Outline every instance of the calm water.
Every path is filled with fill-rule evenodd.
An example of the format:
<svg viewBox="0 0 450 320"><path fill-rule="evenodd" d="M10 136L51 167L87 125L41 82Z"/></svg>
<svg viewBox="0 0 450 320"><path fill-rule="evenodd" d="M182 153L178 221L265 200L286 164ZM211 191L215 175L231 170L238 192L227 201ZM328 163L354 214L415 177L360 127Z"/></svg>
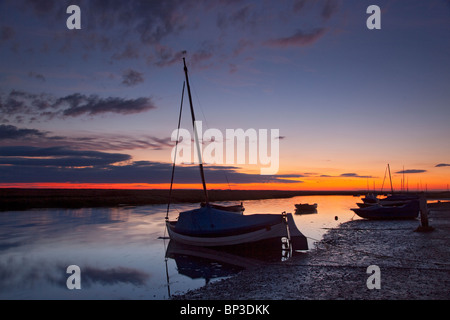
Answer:
<svg viewBox="0 0 450 320"><path fill-rule="evenodd" d="M135 207L83 209L51 209L0 213L0 299L168 299L171 294L179 294L191 289L200 287L211 281L230 276L255 262L261 262L259 257L236 256L228 253L219 253L220 259L214 259L214 252L207 250L194 253L195 257L185 248L178 248L167 240L164 222L166 204ZM294 203L318 203L318 214L294 215L297 227L307 237L311 249L316 239L320 240L328 228L333 228L353 218L358 219L349 209L355 206L358 198L347 196L307 196L287 199L245 201L246 214L255 213L269 213L294 212ZM81 271L81 290L68 290L66 283L69 275L66 270L69 265L78 265ZM173 205L170 216L173 220L178 216L178 212L199 206L194 205Z"/></svg>

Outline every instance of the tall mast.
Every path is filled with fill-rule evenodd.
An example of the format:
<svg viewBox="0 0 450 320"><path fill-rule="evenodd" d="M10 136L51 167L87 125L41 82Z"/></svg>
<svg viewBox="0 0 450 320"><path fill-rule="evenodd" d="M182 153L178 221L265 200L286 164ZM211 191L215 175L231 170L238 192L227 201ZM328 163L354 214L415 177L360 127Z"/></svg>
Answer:
<svg viewBox="0 0 450 320"><path fill-rule="evenodd" d="M390 180L391 188L391 193L393 194L394 193L393 188L391 175L390 166L388 162L388 167Z"/></svg>
<svg viewBox="0 0 450 320"><path fill-rule="evenodd" d="M186 83L188 94L190 106L192 121L194 133L194 139L196 143L198 155L201 177L202 181L206 204L210 203L209 202L208 193L207 191L205 179L203 166L202 161L201 152L197 130L195 123L195 115L193 107L192 99L189 81L188 76L188 70L186 64L185 59L183 56L184 70L186 79Z"/></svg>
<svg viewBox="0 0 450 320"><path fill-rule="evenodd" d="M403 182L403 189L402 187L403 191L402 189L403 193L405 190L405 173L404 164L403 166L403 180L402 178Z"/></svg>

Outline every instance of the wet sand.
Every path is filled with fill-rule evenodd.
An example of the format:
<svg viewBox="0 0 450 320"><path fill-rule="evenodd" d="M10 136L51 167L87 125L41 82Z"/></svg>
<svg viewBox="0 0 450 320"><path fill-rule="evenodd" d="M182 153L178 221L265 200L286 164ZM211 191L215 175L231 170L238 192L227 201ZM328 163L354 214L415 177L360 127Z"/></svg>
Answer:
<svg viewBox="0 0 450 320"><path fill-rule="evenodd" d="M429 224L435 229L431 232L415 232L421 220L395 221L380 221L354 220L341 224L338 228L329 230L322 240L318 243L316 248L286 261L245 270L233 277L213 283L182 295L173 297L173 299L204 300L360 300L448 300L450 296L450 203L430 204ZM368 289L367 280L372 275L367 273L367 267L374 264L380 268L380 289Z"/></svg>

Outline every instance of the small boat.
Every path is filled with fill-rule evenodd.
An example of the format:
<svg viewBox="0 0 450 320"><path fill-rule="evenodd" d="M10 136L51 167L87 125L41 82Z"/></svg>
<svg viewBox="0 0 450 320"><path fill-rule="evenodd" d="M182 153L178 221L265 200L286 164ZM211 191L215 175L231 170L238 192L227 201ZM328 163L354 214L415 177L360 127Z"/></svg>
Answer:
<svg viewBox="0 0 450 320"><path fill-rule="evenodd" d="M242 202L238 205L232 205L226 206L224 205L212 204L210 202L209 206L213 208L225 211L233 212L242 214L245 209ZM207 203L203 202L201 203L201 207L205 207Z"/></svg>
<svg viewBox="0 0 450 320"><path fill-rule="evenodd" d="M390 195L385 197L385 198L378 199L378 202L371 202L355 203L357 204L359 208L363 208L374 205L378 204L384 206L402 206L412 201L418 201L419 199L417 195L411 194L393 194L395 195Z"/></svg>
<svg viewBox="0 0 450 320"><path fill-rule="evenodd" d="M419 199L418 195L412 194L393 194L379 200L379 204L386 206L400 206L405 204L411 201L418 201Z"/></svg>
<svg viewBox="0 0 450 320"><path fill-rule="evenodd" d="M296 211L294 212L297 214L304 214L313 213L317 213L317 203L311 204L306 203L304 204L295 204Z"/></svg>
<svg viewBox="0 0 450 320"><path fill-rule="evenodd" d="M419 201L413 200L399 206L387 206L376 204L369 206L361 208L356 208L350 209L353 211L359 216L366 219L383 220L411 219L417 218L419 214Z"/></svg>
<svg viewBox="0 0 450 320"><path fill-rule="evenodd" d="M365 197L361 199L363 202L364 203L378 203L379 200L375 194L371 193L370 193L365 196Z"/></svg>
<svg viewBox="0 0 450 320"><path fill-rule="evenodd" d="M220 210L208 206L202 208L181 212L177 221L167 221L167 227L170 239L185 244L193 246L212 247L216 247L236 245L246 243L254 243L269 240L282 244L283 239L288 239L292 244L294 250L308 250L306 238L296 227L291 214L262 214L240 215L233 212Z"/></svg>

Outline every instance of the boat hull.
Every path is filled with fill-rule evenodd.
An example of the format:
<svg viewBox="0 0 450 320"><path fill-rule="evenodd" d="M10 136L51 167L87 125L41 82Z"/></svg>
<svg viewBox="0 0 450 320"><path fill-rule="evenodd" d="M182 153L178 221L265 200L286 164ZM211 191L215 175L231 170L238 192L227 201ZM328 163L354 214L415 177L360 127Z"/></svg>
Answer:
<svg viewBox="0 0 450 320"><path fill-rule="evenodd" d="M245 243L250 243L268 239L280 239L281 244L281 238L288 237L287 226L286 222L284 221L269 227L265 227L257 230L233 235L221 236L214 236L213 234L208 236L198 236L182 234L175 231L175 223L168 221L166 224L170 238L175 241L185 244L195 246L201 246L210 247L234 245Z"/></svg>
<svg viewBox="0 0 450 320"><path fill-rule="evenodd" d="M354 209L350 209L362 218L376 220L391 220L412 219L416 219L419 215L419 205L417 201L412 201L402 206L387 206L375 205L362 208Z"/></svg>

